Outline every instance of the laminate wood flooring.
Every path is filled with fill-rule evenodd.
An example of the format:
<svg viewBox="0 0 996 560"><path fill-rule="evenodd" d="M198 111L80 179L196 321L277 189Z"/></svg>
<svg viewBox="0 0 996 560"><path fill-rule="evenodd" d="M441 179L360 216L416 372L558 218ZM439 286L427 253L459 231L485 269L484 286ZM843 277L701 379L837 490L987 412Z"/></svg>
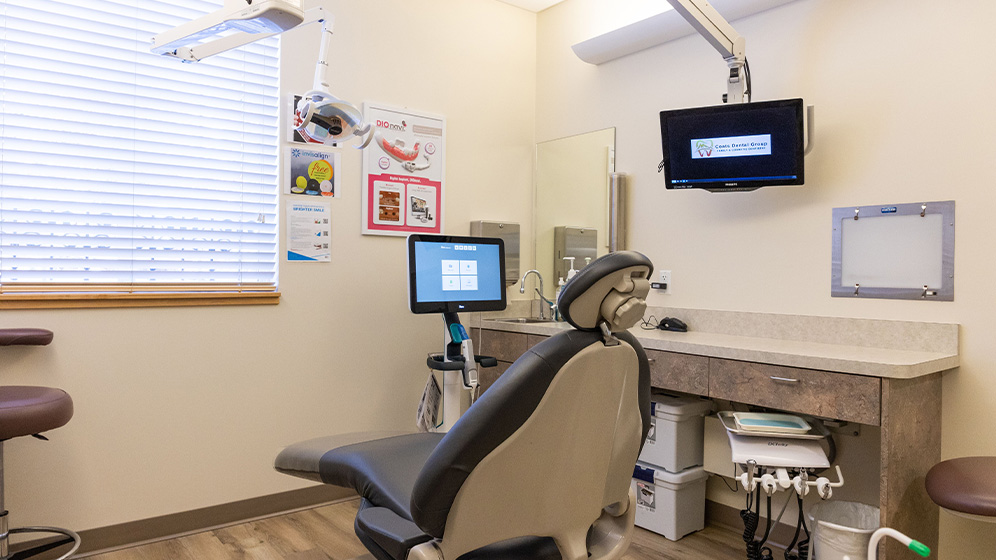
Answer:
<svg viewBox="0 0 996 560"><path fill-rule="evenodd" d="M91 560L348 560L366 552L352 530L359 500L349 500L311 509L93 556ZM744 546L739 535L728 529L708 525L705 529L673 543L654 533L638 528L624 560L738 560L744 557Z"/></svg>

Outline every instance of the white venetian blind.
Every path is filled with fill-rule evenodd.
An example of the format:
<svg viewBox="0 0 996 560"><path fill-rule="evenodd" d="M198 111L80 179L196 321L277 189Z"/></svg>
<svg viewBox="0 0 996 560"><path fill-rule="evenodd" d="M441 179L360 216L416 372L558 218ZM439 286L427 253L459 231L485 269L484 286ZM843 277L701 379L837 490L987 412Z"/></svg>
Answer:
<svg viewBox="0 0 996 560"><path fill-rule="evenodd" d="M193 64L149 53L151 36L220 8L223 0L0 0L0 288L3 292L150 291L275 291L277 243L278 45L272 38Z"/></svg>

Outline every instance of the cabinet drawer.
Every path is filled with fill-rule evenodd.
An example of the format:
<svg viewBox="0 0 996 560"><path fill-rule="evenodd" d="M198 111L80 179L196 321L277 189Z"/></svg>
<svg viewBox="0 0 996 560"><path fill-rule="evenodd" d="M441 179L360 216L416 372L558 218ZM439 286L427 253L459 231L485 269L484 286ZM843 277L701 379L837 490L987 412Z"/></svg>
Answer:
<svg viewBox="0 0 996 560"><path fill-rule="evenodd" d="M648 357L651 375L651 383L653 387L693 394L707 396L709 389L709 357L654 350L645 350Z"/></svg>
<svg viewBox="0 0 996 560"><path fill-rule="evenodd" d="M881 382L879 378L848 374L711 358L709 369L709 396L715 398L871 425L880 425Z"/></svg>
<svg viewBox="0 0 996 560"><path fill-rule="evenodd" d="M491 356L496 358L500 361L513 362L527 350L527 335L523 333L508 332L482 329L480 349L475 352L485 356Z"/></svg>

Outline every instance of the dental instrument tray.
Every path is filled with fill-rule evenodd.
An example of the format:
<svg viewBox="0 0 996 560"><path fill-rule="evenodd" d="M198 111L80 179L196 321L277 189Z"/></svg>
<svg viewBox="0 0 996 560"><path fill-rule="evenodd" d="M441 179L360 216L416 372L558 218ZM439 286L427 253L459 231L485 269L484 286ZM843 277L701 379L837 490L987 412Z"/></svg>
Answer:
<svg viewBox="0 0 996 560"><path fill-rule="evenodd" d="M728 432L736 435L745 436L816 440L822 439L826 436L822 431L797 416L784 414L770 413L749 413L726 411L719 411L717 417ZM790 419L786 425L782 426L786 421L786 416ZM758 425L765 426L761 429L757 429Z"/></svg>

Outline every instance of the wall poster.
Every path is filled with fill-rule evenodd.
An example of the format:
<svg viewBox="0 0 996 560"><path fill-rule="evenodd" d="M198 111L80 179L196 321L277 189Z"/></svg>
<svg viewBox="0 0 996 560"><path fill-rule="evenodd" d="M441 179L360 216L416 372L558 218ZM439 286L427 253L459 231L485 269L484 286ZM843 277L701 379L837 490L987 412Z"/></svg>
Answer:
<svg viewBox="0 0 996 560"><path fill-rule="evenodd" d="M443 233L443 217L445 156L445 119L441 117L369 103L364 103L364 119L374 127L374 137L369 147L363 151L363 185L362 190L363 234L406 236L411 233Z"/></svg>
<svg viewBox="0 0 996 560"><path fill-rule="evenodd" d="M341 153L324 148L305 146L294 146L287 149L287 158L289 174L285 182L285 194L310 196L336 197L340 192Z"/></svg>
<svg viewBox="0 0 996 560"><path fill-rule="evenodd" d="M286 207L287 219L287 261L331 262L331 217L330 206L322 202L301 202L294 200L288 202Z"/></svg>

